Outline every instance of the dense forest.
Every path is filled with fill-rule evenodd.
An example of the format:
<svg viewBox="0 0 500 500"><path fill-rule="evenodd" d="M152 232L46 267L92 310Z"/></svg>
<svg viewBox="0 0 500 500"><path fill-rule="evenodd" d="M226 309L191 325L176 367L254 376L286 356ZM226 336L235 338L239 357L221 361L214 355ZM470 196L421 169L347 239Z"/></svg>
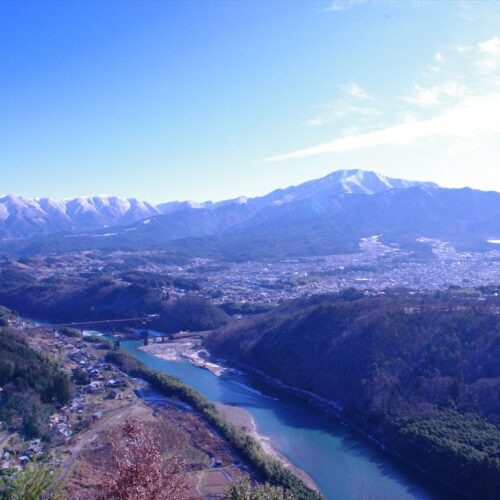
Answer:
<svg viewBox="0 0 500 500"><path fill-rule="evenodd" d="M62 405L68 402L72 394L72 386L69 376L64 372L51 360L30 348L23 337L3 326L0 330L0 384L2 391L0 402L0 420L6 422L11 430L18 430L28 438L37 437L48 438L48 418L57 405Z"/></svg>
<svg viewBox="0 0 500 500"><path fill-rule="evenodd" d="M155 314L160 317L154 321L153 328L170 333L185 330L209 330L223 325L230 319L224 311L205 300L189 296L179 299L170 297L165 287L172 287L186 291L198 290L199 285L196 281L184 278L173 278L168 276L140 271L123 272L116 275L77 276L69 278L49 278L37 281L21 271L7 268L0 272L0 303L17 311L25 316L43 319L56 322L70 322L140 317Z"/></svg>
<svg viewBox="0 0 500 500"><path fill-rule="evenodd" d="M152 326L162 331L169 333L175 333L181 331L201 331L212 330L224 325L230 320L229 316L220 308L215 306L206 300L200 298L190 297L184 297L174 302L170 302L163 307L163 311L158 319L153 322Z"/></svg>
<svg viewBox="0 0 500 500"><path fill-rule="evenodd" d="M432 295L417 295L395 292L369 297L353 291L335 295L299 299L256 317L227 325L208 338L208 346L213 354L256 369L287 384L313 393L336 404L343 415L409 461L464 493L483 498L494 498L500 487L500 302L499 296L482 297L462 295L453 291Z"/></svg>

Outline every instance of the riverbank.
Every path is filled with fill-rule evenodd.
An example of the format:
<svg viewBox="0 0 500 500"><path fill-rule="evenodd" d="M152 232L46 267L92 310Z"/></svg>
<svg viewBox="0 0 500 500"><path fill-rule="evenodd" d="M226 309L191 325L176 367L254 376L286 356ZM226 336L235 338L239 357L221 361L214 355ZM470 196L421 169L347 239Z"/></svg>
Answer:
<svg viewBox="0 0 500 500"><path fill-rule="evenodd" d="M339 404L321 397L311 392L287 385L279 380L269 376L263 372L246 365L236 366L228 360L215 360L208 351L200 348L200 343L196 343L191 341L175 341L177 342L159 343L151 343L147 345L138 347L138 349L161 359L168 361L177 361L184 359L188 361L195 366L207 370L216 376L220 376L225 373L230 372L234 372L242 370L253 373L270 383L282 389L313 401L319 407L333 409L339 416L342 408ZM226 366L231 363L231 367Z"/></svg>
<svg viewBox="0 0 500 500"><path fill-rule="evenodd" d="M323 496L316 491L310 488L290 469L274 458L266 453L258 441L249 434L227 420L217 409L214 403L210 401L199 391L183 382L180 378L150 367L133 354L123 349L117 349L107 352L106 361L115 364L128 375L141 378L150 384L153 389L168 397L176 397L188 404L194 409L226 439L242 457L247 460L262 479L274 485L281 486L290 491L295 496L304 500L319 500ZM141 354L141 350L137 349L137 354Z"/></svg>
<svg viewBox="0 0 500 500"><path fill-rule="evenodd" d="M221 403L214 403L218 410L226 419L234 425L240 428L246 432L259 442L264 451L274 459L278 461L284 466L292 471L298 477L310 488L320 493L320 489L316 482L303 470L297 467L286 457L278 452L272 443L272 441L269 437L259 434L255 420L252 415L248 410L237 406L233 406Z"/></svg>
<svg viewBox="0 0 500 500"><path fill-rule="evenodd" d="M47 430L51 441L26 439L16 432L6 434L1 444L9 452L2 462L10 462L19 471L34 461L52 471L55 477L64 483L65 497L92 500L101 496L106 475L113 472L113 430L119 429L127 418L139 419L143 425L156 424L166 431L166 437L161 443L169 453L177 453L184 458L184 468L181 473L186 480L190 499L223 498L236 477L243 471L253 478L252 470L224 437L213 431L213 427L190 406L177 399L164 397L154 393L142 379L127 375L103 360L110 348L110 340L100 332L92 331L89 335L66 337L48 328L20 319L10 322L9 330L20 338L24 338L31 349L56 363L66 372L71 373L78 369L88 374L88 384L76 384L72 398L67 405L48 416ZM19 458L29 456L29 461ZM5 479L10 472L4 471Z"/></svg>
<svg viewBox="0 0 500 500"><path fill-rule="evenodd" d="M242 363L235 363L229 360L216 358L216 362L230 371L233 370L237 372L250 374L270 385L299 398L325 415L341 422L344 426L377 449L382 453L395 460L412 471L415 475L419 475L428 479L434 483L432 489L440 500L466 500L471 497L458 490L454 490L434 477L430 476L420 465L406 456L384 441L381 431L374 430L370 431L370 427L365 418L355 419L345 417L343 407L337 402L322 397L312 392L289 385L274 377L269 376L264 372Z"/></svg>
<svg viewBox="0 0 500 500"><path fill-rule="evenodd" d="M225 369L224 377L212 377L197 370L187 357L180 357L175 360L168 361L168 371L196 386L211 399L251 412L261 433L271 438L273 447L279 451L282 457L288 457L302 469L312 474L328 498L337 498L340 493L346 498L358 498L370 490L376 498L422 499L441 498L455 498L448 488L442 488L427 475L417 470L416 464L412 463L393 450L388 450L380 433L367 431L362 422L349 420L344 414L342 406L308 391L289 386L276 379L245 365L231 363L221 358L212 361ZM292 400L294 406L290 414L288 398ZM259 441L265 449L270 440ZM164 360L152 364L161 367ZM220 389L228 393L221 398ZM249 422L241 424L251 429ZM274 388L269 393L267 388ZM252 381L251 387L246 386Z"/></svg>
<svg viewBox="0 0 500 500"><path fill-rule="evenodd" d="M310 488L320 493L320 488L311 477L304 470L297 467L285 456L277 451L269 437L259 434L255 420L250 412L240 407L214 402L215 405L224 418L234 425L242 429L258 441L265 453L282 464L285 467L290 470L306 484ZM221 364L208 359L208 352L199 348L199 344L194 342L176 341L178 342L160 343L152 343L146 346L140 346L138 349L161 359L169 361L178 361L184 359L188 361L195 366L207 370L216 376L220 376L224 373L230 371L234 371L234 369L225 367Z"/></svg>

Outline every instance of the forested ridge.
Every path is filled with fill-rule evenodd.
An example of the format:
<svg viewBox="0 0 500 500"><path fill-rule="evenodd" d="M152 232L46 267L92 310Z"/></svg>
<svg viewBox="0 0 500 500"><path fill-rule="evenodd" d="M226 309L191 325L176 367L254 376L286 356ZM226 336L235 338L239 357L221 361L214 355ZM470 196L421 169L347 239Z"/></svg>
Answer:
<svg viewBox="0 0 500 500"><path fill-rule="evenodd" d="M18 430L27 437L49 437L48 426L48 418L57 405L64 405L70 400L72 393L72 385L68 374L63 371L54 361L30 348L26 342L25 338L7 327L1 327L0 332L0 384L2 391L0 402L0 420L5 421L11 430Z"/></svg>
<svg viewBox="0 0 500 500"><path fill-rule="evenodd" d="M188 296L178 299L170 297L164 288L170 286L185 290L196 290L200 287L196 281L183 278L173 278L169 276L140 271L131 271L113 275L104 273L90 277L80 277L48 278L36 281L30 276L18 270L6 268L0 272L0 303L18 311L25 316L43 319L55 322L70 322L141 317L154 314L159 316L152 326L156 329L172 333L182 330L208 330L220 327L230 319L225 312L208 301L200 298Z"/></svg>
<svg viewBox="0 0 500 500"><path fill-rule="evenodd" d="M475 498L495 498L500 487L500 299L491 292L482 297L462 295L453 290L446 293L428 295L391 292L384 295L366 297L353 291L344 294L298 299L260 316L225 326L208 339L208 346L213 354L259 370L287 384L316 394L337 404L346 417L408 461L458 491Z"/></svg>

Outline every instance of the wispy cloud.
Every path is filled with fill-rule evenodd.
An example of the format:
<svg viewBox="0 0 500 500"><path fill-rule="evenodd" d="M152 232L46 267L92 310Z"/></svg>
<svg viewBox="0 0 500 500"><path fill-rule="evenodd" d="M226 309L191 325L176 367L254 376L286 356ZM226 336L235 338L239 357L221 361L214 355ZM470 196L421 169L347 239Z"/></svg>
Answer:
<svg viewBox="0 0 500 500"><path fill-rule="evenodd" d="M470 23L478 20L478 14L474 10L473 4L465 1L461 1L458 5L458 9L454 14L463 21Z"/></svg>
<svg viewBox="0 0 500 500"><path fill-rule="evenodd" d="M403 100L411 104L424 107L429 107L441 105L447 98L458 99L466 97L469 93L468 88L462 83L449 80L451 81L445 81L439 84L428 87L424 87L417 84L414 88L414 92L410 95L403 97Z"/></svg>
<svg viewBox="0 0 500 500"><path fill-rule="evenodd" d="M360 85L354 82L350 82L338 86L342 96L330 103L321 106L322 112L306 121L307 127L313 127L322 126L333 122L339 119L350 116L367 117L380 115L380 111L375 107L366 105L366 101L371 101L375 99Z"/></svg>
<svg viewBox="0 0 500 500"><path fill-rule="evenodd" d="M477 44L477 52L479 56L477 63L478 69L483 73L488 74L497 70L500 65L500 37L496 36Z"/></svg>
<svg viewBox="0 0 500 500"><path fill-rule="evenodd" d="M451 137L465 137L470 138L478 135L485 131L490 132L500 127L500 92L479 98L469 98L457 106L429 119L411 121L398 124L372 132L345 137L340 137L326 143L288 153L271 156L261 161L268 163L278 162L295 159L312 157L320 155L350 151L385 145L396 145L409 144L421 139Z"/></svg>
<svg viewBox="0 0 500 500"><path fill-rule="evenodd" d="M349 9L355 5L365 3L366 0L333 0L329 7L326 9L327 11L338 12L344 11Z"/></svg>
<svg viewBox="0 0 500 500"><path fill-rule="evenodd" d="M364 106L358 106L343 100L339 100L330 106L327 106L324 112L306 121L306 125L310 127L321 126L331 123L335 121L349 116L368 117L376 116L380 115L380 111L377 108Z"/></svg>
<svg viewBox="0 0 500 500"><path fill-rule="evenodd" d="M457 46L452 49L456 54L467 57L468 62L472 62L476 70L485 75L491 74L500 68L500 36L493 36L493 37L480 42L474 45L463 45Z"/></svg>
<svg viewBox="0 0 500 500"><path fill-rule="evenodd" d="M436 52L434 55L434 60L438 62L442 62L444 61L444 57L442 52Z"/></svg>
<svg viewBox="0 0 500 500"><path fill-rule="evenodd" d="M358 84L353 82L345 84L340 85L340 89L343 93L356 99L365 100L369 100L373 99L368 93L365 89Z"/></svg>

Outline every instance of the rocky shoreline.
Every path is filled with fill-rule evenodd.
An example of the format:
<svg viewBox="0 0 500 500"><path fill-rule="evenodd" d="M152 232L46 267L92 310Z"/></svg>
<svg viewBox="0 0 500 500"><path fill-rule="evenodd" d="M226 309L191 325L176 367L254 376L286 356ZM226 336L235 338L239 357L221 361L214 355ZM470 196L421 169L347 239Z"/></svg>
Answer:
<svg viewBox="0 0 500 500"><path fill-rule="evenodd" d="M194 365L200 368L206 369L216 376L220 376L224 373L235 371L234 369L225 367L217 363L210 359L209 353L194 342L190 341L178 341L167 343L155 343L139 347L141 350L159 358L170 361L185 359Z"/></svg>

